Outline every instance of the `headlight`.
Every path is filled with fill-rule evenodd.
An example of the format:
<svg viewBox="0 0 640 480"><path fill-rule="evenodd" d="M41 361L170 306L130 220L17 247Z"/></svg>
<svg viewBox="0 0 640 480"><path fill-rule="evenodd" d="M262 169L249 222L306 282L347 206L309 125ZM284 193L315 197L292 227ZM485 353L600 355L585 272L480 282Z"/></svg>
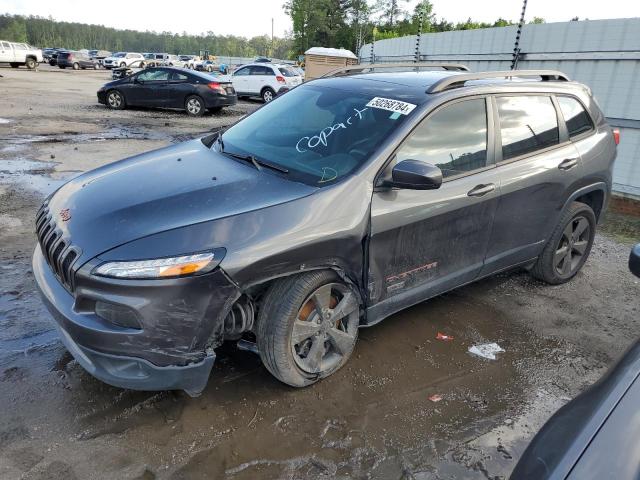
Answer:
<svg viewBox="0 0 640 480"><path fill-rule="evenodd" d="M93 274L100 276L115 278L140 279L154 279L186 276L198 273L206 273L214 269L222 260L223 254L217 250L215 252L211 252L157 259L134 261L120 261L104 263L93 270Z"/></svg>

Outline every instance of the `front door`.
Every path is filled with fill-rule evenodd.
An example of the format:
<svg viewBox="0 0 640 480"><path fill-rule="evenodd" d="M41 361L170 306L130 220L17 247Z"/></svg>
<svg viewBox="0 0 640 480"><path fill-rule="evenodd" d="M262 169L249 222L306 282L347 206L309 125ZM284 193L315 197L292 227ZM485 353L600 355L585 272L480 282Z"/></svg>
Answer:
<svg viewBox="0 0 640 480"><path fill-rule="evenodd" d="M128 104L140 106L163 107L166 105L168 97L168 82L170 72L167 70L154 68L152 69L147 69L136 75L125 91L126 100Z"/></svg>
<svg viewBox="0 0 640 480"><path fill-rule="evenodd" d="M489 100L484 97L474 97L446 104L430 114L409 136L398 149L394 159L382 175L387 176L395 163L407 159L419 160L436 165L443 171L443 183L439 189L426 191L403 189L379 189L373 193L371 212L371 235L369 247L369 304L368 319L373 323L401 309L475 279L482 267L492 227L500 186L493 160L492 112Z"/></svg>
<svg viewBox="0 0 640 480"><path fill-rule="evenodd" d="M251 67L251 74L248 78L249 86L249 92L255 95L260 95L264 87L271 85L271 80L275 79L275 75L271 67L261 66L255 65Z"/></svg>
<svg viewBox="0 0 640 480"><path fill-rule="evenodd" d="M15 58L13 49L10 43L3 40L0 44L0 62L14 62Z"/></svg>

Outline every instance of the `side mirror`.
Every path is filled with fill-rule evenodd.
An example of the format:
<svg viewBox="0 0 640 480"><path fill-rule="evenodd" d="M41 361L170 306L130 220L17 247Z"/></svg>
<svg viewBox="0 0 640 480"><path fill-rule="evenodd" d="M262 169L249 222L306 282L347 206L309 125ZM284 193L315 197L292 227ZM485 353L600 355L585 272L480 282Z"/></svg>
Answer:
<svg viewBox="0 0 640 480"><path fill-rule="evenodd" d="M418 160L407 159L396 164L392 170L392 180L385 182L385 185L398 188L418 190L425 190L438 189L442 183L442 172L437 166Z"/></svg>
<svg viewBox="0 0 640 480"><path fill-rule="evenodd" d="M632 273L636 276L640 278L640 243L635 245L631 252L629 260L629 268Z"/></svg>

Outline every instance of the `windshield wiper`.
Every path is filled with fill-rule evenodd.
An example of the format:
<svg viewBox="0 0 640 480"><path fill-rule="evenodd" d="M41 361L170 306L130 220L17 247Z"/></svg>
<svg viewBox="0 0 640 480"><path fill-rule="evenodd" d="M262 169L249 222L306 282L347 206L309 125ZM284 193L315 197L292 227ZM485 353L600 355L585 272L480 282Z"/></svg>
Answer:
<svg viewBox="0 0 640 480"><path fill-rule="evenodd" d="M250 162L257 170L261 170L261 167L266 167L273 170L278 171L282 173L289 173L288 169L276 164L271 163L261 159L259 159L252 155L246 155L225 151L224 147L224 143L222 139L222 135L219 135L218 139L219 151L222 153L237 159Z"/></svg>

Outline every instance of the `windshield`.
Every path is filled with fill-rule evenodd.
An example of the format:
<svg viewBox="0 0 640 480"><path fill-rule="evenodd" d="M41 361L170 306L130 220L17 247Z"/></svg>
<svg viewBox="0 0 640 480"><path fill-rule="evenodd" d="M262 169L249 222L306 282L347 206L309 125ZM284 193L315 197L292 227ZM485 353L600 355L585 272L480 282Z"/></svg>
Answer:
<svg viewBox="0 0 640 480"><path fill-rule="evenodd" d="M317 186L324 186L338 181L365 163L376 148L408 116L386 109L366 105L375 98L371 95L314 85L303 85L274 100L232 127L222 135L224 152L251 156L289 170L288 178Z"/></svg>
<svg viewBox="0 0 640 480"><path fill-rule="evenodd" d="M126 56L126 52L120 52L113 55L115 56L113 57L117 58L121 58Z"/></svg>

